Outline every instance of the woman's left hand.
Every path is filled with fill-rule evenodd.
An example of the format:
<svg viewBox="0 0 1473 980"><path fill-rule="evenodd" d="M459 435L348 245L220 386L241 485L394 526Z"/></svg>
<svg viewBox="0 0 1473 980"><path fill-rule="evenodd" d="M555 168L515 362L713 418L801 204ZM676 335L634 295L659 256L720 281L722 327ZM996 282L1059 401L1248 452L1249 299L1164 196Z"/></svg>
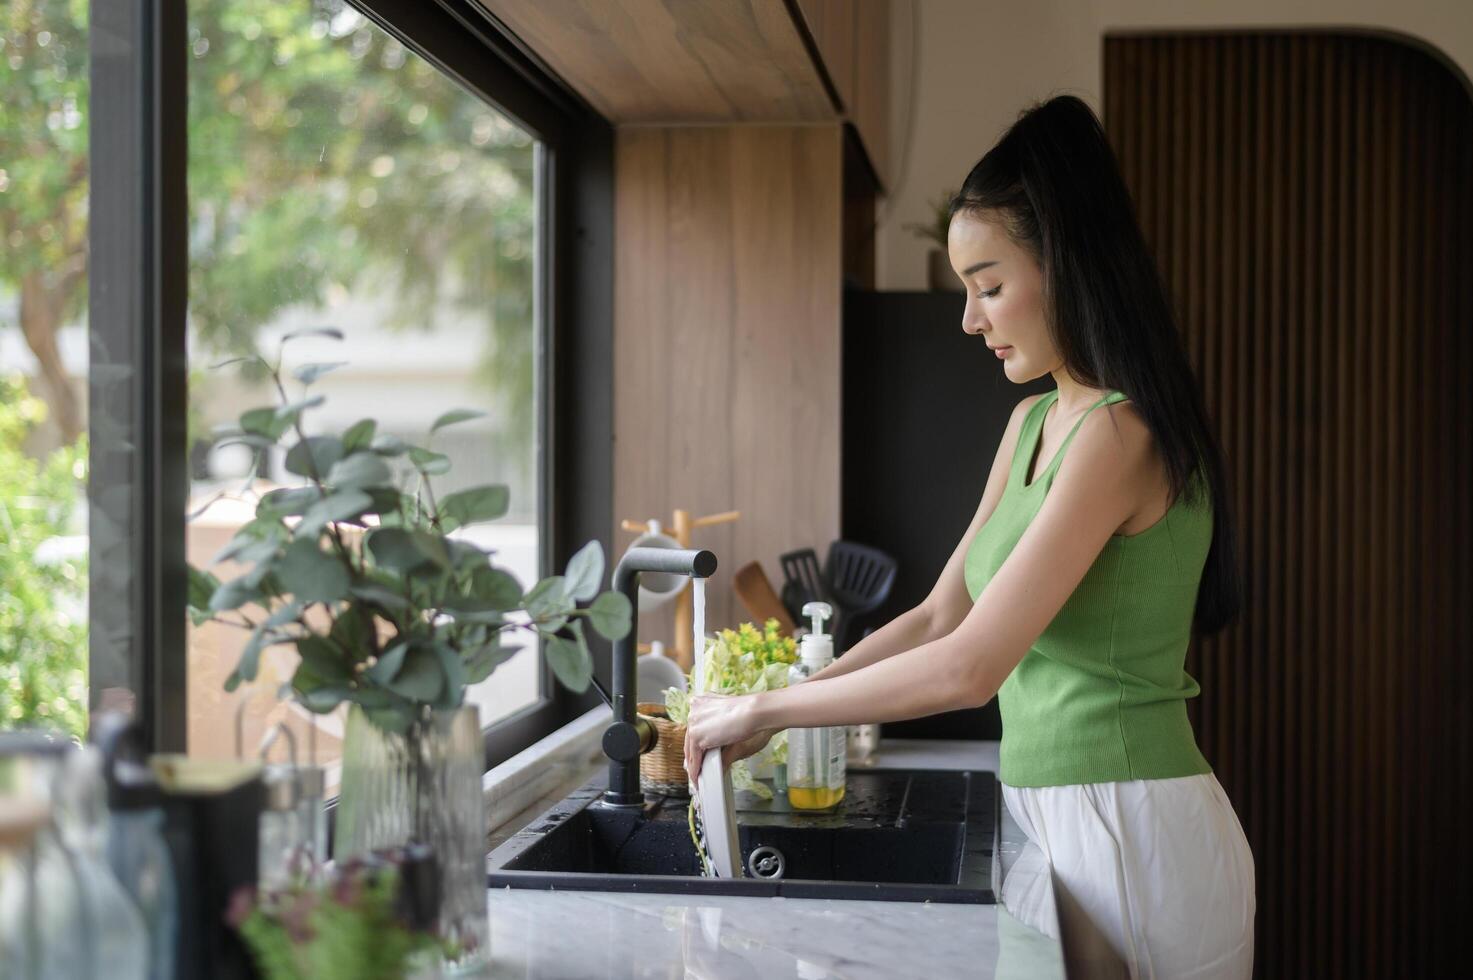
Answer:
<svg viewBox="0 0 1473 980"><path fill-rule="evenodd" d="M691 784L698 784L701 765L706 751L728 747L723 753L726 764L759 751L777 730L758 730L752 722L756 695L739 695L698 694L691 698L685 736L685 765Z"/></svg>

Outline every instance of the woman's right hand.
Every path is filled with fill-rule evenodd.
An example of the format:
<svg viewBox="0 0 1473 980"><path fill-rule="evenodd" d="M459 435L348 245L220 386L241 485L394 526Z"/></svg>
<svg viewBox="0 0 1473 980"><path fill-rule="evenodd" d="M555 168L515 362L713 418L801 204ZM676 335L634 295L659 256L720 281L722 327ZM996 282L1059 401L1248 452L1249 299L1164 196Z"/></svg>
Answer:
<svg viewBox="0 0 1473 980"><path fill-rule="evenodd" d="M735 761L749 757L764 749L768 743L781 729L773 728L760 731L739 742L721 747L723 768L728 768Z"/></svg>
<svg viewBox="0 0 1473 980"><path fill-rule="evenodd" d="M781 729L773 728L759 731L739 741L725 745L720 748L723 768L728 770L734 761L750 757L763 749L767 744ZM698 785L703 752L698 758L691 744L687 743L685 755L685 763L689 780L692 785Z"/></svg>

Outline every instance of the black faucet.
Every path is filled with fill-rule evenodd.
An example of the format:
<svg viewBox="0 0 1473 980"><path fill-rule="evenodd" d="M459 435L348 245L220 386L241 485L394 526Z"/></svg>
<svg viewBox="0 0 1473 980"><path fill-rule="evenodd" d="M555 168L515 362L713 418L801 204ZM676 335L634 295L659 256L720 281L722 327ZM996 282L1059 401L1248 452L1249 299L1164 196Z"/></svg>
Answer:
<svg viewBox="0 0 1473 980"><path fill-rule="evenodd" d="M631 601L631 620L628 634L612 644L612 688L611 703L614 719L605 732L602 741L604 753L610 760L608 786L603 798L606 805L638 808L644 805L639 776L639 756L655 747L656 735L652 725L636 716L636 700L638 601L637 592L640 572L657 572L708 578L716 572L717 557L709 550L681 550L646 547L628 548L613 573L612 587Z"/></svg>

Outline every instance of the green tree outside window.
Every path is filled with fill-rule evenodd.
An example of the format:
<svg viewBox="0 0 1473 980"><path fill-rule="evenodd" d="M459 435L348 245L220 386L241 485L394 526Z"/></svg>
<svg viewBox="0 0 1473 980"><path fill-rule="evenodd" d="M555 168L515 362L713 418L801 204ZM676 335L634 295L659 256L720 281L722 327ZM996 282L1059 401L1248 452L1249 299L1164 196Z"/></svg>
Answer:
<svg viewBox="0 0 1473 980"><path fill-rule="evenodd" d="M46 404L29 393L20 378L0 376L0 541L0 676L0 728L31 726L59 729L79 737L85 732L87 695L86 555L47 554L71 531L72 512L85 481L86 453L85 438L38 461L22 450L27 435L45 416Z"/></svg>

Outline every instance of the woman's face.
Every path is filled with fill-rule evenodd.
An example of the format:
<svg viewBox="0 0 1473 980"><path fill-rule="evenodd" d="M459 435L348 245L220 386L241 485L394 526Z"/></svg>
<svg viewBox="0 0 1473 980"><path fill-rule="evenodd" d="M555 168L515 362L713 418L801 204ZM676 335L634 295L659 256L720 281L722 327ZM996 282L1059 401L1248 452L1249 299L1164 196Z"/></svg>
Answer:
<svg viewBox="0 0 1473 980"><path fill-rule="evenodd" d="M960 212L951 221L948 237L948 251L951 265L965 285L968 296L961 326L966 333L981 336L1002 360L1004 373L1012 383L1021 384L1060 369L1063 363L1050 335L1045 313L1042 268L1026 250L1014 243L1000 223L972 213Z"/></svg>

